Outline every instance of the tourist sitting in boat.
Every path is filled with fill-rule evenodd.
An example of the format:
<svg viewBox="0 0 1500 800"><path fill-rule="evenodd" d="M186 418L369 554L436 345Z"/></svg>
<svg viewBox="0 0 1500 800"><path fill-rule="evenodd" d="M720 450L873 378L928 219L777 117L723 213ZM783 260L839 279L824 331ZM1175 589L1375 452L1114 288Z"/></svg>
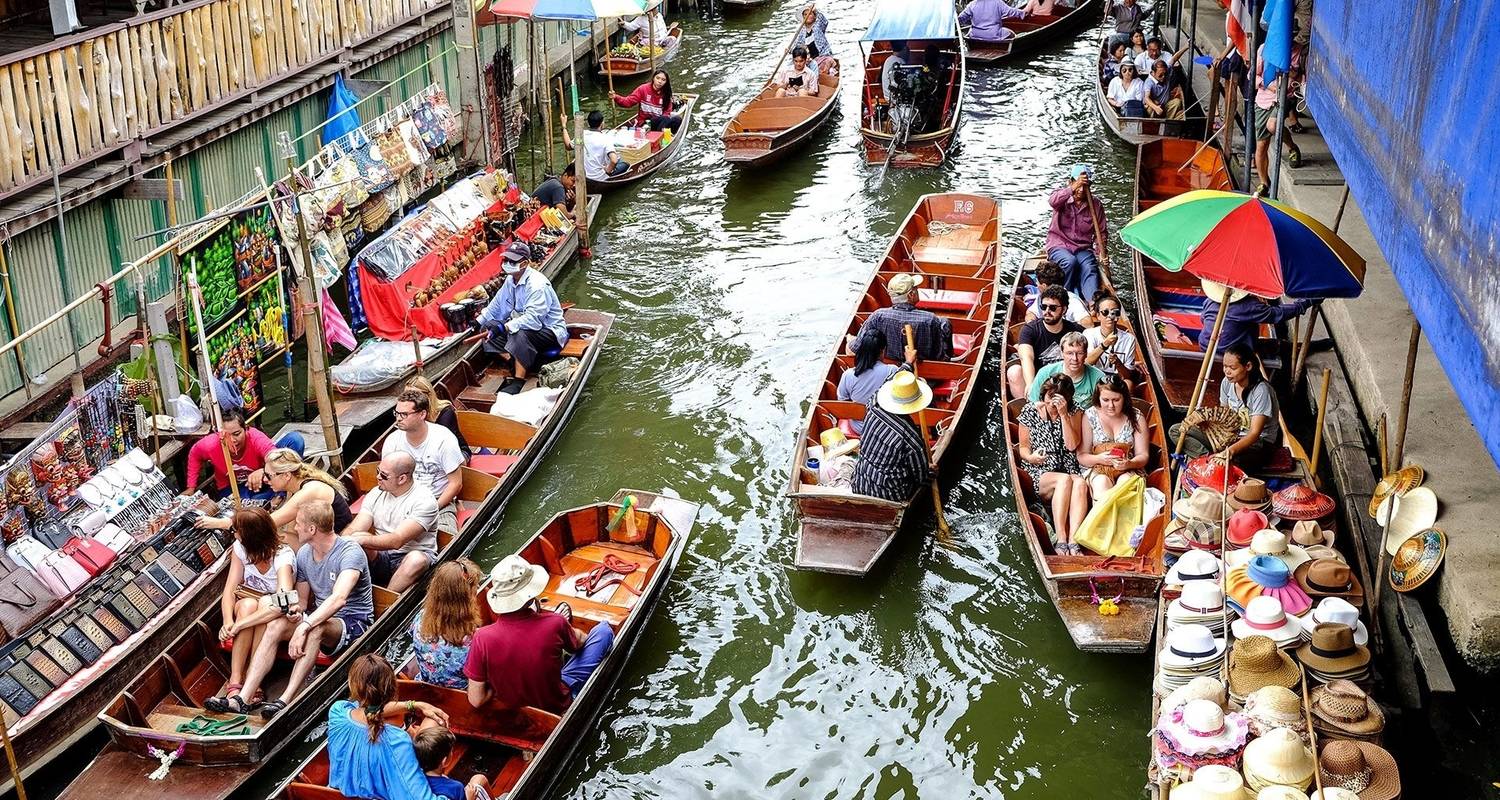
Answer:
<svg viewBox="0 0 1500 800"><path fill-rule="evenodd" d="M1145 83L1138 77L1138 69L1133 61L1126 61L1120 64L1120 75L1110 81L1106 93L1106 100L1121 117L1146 117L1144 102Z"/></svg>
<svg viewBox="0 0 1500 800"><path fill-rule="evenodd" d="M602 112L596 110L589 112L586 121L587 127L583 135L583 164L587 181L603 181L611 177L622 175L629 170L630 166L620 155L609 134L603 130L604 116ZM566 116L561 129L564 147L570 151L576 149L567 129Z"/></svg>
<svg viewBox="0 0 1500 800"><path fill-rule="evenodd" d="M1182 88L1174 84L1169 75L1169 69L1165 61L1158 61L1153 64L1145 85L1144 103L1149 117L1171 120L1182 120L1186 119Z"/></svg>
<svg viewBox="0 0 1500 800"><path fill-rule="evenodd" d="M184 495L195 492L203 477L205 467L211 468L214 481L212 493L215 498L222 498L230 493L229 474L225 467L224 454L226 444L242 496L263 491L263 469L265 456L277 446L294 447L300 453L305 445L301 433L291 432L283 437L281 443L275 444L260 430L248 425L246 411L241 407L232 407L221 412L221 431L203 436L188 450Z"/></svg>
<svg viewBox="0 0 1500 800"><path fill-rule="evenodd" d="M1133 33L1139 32L1145 11L1136 0L1114 0L1106 4L1106 15L1114 19L1114 30L1110 37L1111 45L1116 41L1129 41Z"/></svg>
<svg viewBox="0 0 1500 800"><path fill-rule="evenodd" d="M1066 374L1074 384L1074 404L1081 408L1090 404L1095 386L1104 378L1104 373L1096 367L1086 364L1085 360L1088 349L1087 341L1082 332L1070 332L1063 335L1060 341L1061 360L1044 366L1038 371L1028 390L1027 396L1033 401L1040 400L1040 386L1048 378L1055 374Z"/></svg>
<svg viewBox="0 0 1500 800"><path fill-rule="evenodd" d="M349 699L334 702L329 710L327 735L328 787L347 797L372 798L376 800L442 800L442 796L432 791L414 750L413 737L426 729L448 725L448 715L440 709L422 701L398 702L396 674L390 664L380 655L372 653L358 657L349 668ZM488 786L483 776L476 775L472 783ZM403 727L403 721L413 716L419 719L409 727Z"/></svg>
<svg viewBox="0 0 1500 800"><path fill-rule="evenodd" d="M622 27L632 39L639 35L649 37L654 34L654 44L664 49L668 49L677 42L677 37L671 34L672 25L664 19L660 4L646 13L635 17L623 23Z"/></svg>
<svg viewBox="0 0 1500 800"><path fill-rule="evenodd" d="M1220 331L1216 354L1222 354L1237 343L1252 347L1259 337L1259 326L1263 324L1276 325L1298 317L1314 304L1312 300L1297 300L1287 303L1274 303L1239 289L1229 290L1221 284L1206 280L1201 282L1206 298L1200 316L1202 325L1198 338L1199 347L1206 350L1225 294L1229 295L1226 318Z"/></svg>
<svg viewBox="0 0 1500 800"><path fill-rule="evenodd" d="M840 376L836 392L837 400L861 403L867 406L873 403L880 388L900 369L910 369L917 359L917 352L914 347L906 346L903 353L905 360L900 366L879 360L886 351L886 338L882 329L874 328L863 333L856 339L853 347L855 360L854 365ZM853 423L854 433L859 434L863 428L863 422L856 419Z"/></svg>
<svg viewBox="0 0 1500 800"><path fill-rule="evenodd" d="M428 397L428 420L444 427L454 434L466 459L473 453L464 438L457 420L456 410L452 403L439 397L435 387L427 377L418 375L407 381L403 388L420 392Z"/></svg>
<svg viewBox="0 0 1500 800"><path fill-rule="evenodd" d="M253 709L244 697L254 697L276 663L281 642L287 642L287 653L294 661L289 680L280 697L260 707L261 718L271 720L295 698L311 672L320 651L330 656L343 650L367 630L375 615L368 561L359 545L335 533L332 507L323 501L305 504L297 514L296 529L300 546L296 555L296 586L300 599L299 606L266 622L263 631L254 634L258 639L243 685L238 692L208 699L204 707L214 712L244 714Z"/></svg>
<svg viewBox="0 0 1500 800"><path fill-rule="evenodd" d="M1100 290L1094 297L1094 315L1098 325L1085 329L1084 334L1089 347L1085 363L1099 368L1107 375L1119 375L1130 387L1138 377L1134 374L1138 356L1136 339L1132 333L1119 325L1123 312L1120 302L1116 296L1105 290Z"/></svg>
<svg viewBox="0 0 1500 800"><path fill-rule="evenodd" d="M1035 286L1028 288L1024 302L1026 309L1025 322L1038 318L1037 304L1048 286L1057 285L1067 291L1064 271L1059 265L1051 261L1043 261L1035 268ZM1068 304L1063 318L1081 325L1091 325L1093 321L1087 304L1076 293L1067 292Z"/></svg>
<svg viewBox="0 0 1500 800"><path fill-rule="evenodd" d="M1025 396L1036 381L1037 370L1062 360L1062 339L1072 333L1081 333L1084 327L1064 318L1064 311L1068 303L1068 293L1061 285L1050 285L1043 291L1037 305L1041 316L1023 324L1015 348L1018 362L1007 367L1006 377L1011 397Z"/></svg>
<svg viewBox="0 0 1500 800"><path fill-rule="evenodd" d="M1118 41L1111 45L1110 54L1105 60L1101 72L1101 79L1106 85L1119 75L1119 65L1128 59L1129 47L1128 42Z"/></svg>
<svg viewBox="0 0 1500 800"><path fill-rule="evenodd" d="M237 510L233 516L234 541L220 604L222 621L218 636L221 642L233 640L229 680L224 689L224 695L237 694L242 686L249 658L265 629L263 624L284 615L286 594L295 590L295 553L282 542L270 514L262 508L250 507ZM248 702L254 706L264 699L258 691Z"/></svg>
<svg viewBox="0 0 1500 800"><path fill-rule="evenodd" d="M917 358L924 360L950 360L952 356L952 327L948 320L934 313L915 306L915 295L924 278L920 275L902 272L887 280L886 290L891 300L891 306L875 310L864 322L856 336L846 337L847 352L857 353L860 339L868 332L878 330L883 335L885 343L884 356L894 362L905 357L906 329L911 328Z"/></svg>
<svg viewBox="0 0 1500 800"><path fill-rule="evenodd" d="M922 432L913 416L930 406L933 391L910 371L900 370L878 390L875 402L868 406L860 441L860 453L852 476L851 489L854 493L899 502L910 502L920 488L928 483L935 468L931 463Z"/></svg>
<svg viewBox="0 0 1500 800"><path fill-rule="evenodd" d="M446 800L475 800L480 797L488 797L489 779L481 774L474 774L467 785L447 776L442 768L449 758L456 742L453 732L446 727L433 725L422 730L413 738L413 745L418 765L423 771L431 791L437 796Z"/></svg>
<svg viewBox="0 0 1500 800"><path fill-rule="evenodd" d="M827 38L828 20L816 7L815 3L806 3L801 12L801 23L792 40L792 48L800 46L806 47L810 56L817 62L824 58L832 58L832 49Z"/></svg>
<svg viewBox="0 0 1500 800"><path fill-rule="evenodd" d="M524 379L538 371L541 365L567 345L568 335L560 301L551 283L543 273L533 267L530 247L523 242L513 242L503 255L502 267L506 277L495 295L478 317L477 324L491 333L486 347L510 361L516 377Z"/></svg>
<svg viewBox="0 0 1500 800"><path fill-rule="evenodd" d="M908 43L903 40L891 42L892 51L882 64L881 79L882 95L887 102L892 102L895 91L895 75L898 68L909 65L911 56Z"/></svg>
<svg viewBox="0 0 1500 800"><path fill-rule="evenodd" d="M570 218L573 214L572 208L576 180L574 163L570 162L557 176L547 177L530 195L544 207L552 207ZM562 120L564 129L568 124L565 113Z"/></svg>
<svg viewBox="0 0 1500 800"><path fill-rule="evenodd" d="M264 464L265 484L273 491L283 496L281 500L273 502L271 515L275 525L280 529L292 525L299 510L309 503L321 502L330 504L334 511L335 525L341 529L353 520L343 483L328 473L304 461L296 451L289 448L275 448L267 454ZM230 519L212 516L202 516L195 522L200 528L227 529L231 527Z"/></svg>
<svg viewBox="0 0 1500 800"><path fill-rule="evenodd" d="M1146 421L1134 408L1129 386L1117 375L1109 375L1099 382L1083 415L1085 424L1081 428L1082 442L1077 456L1094 501L1098 501L1124 477L1141 473L1149 458L1149 443Z"/></svg>
<svg viewBox="0 0 1500 800"><path fill-rule="evenodd" d="M1048 258L1062 268L1067 290L1082 298L1092 298L1101 288L1098 247L1100 242L1108 241L1107 221L1102 203L1091 191L1092 168L1086 164L1077 164L1070 168L1070 181L1053 191L1048 200L1052 211L1045 246ZM1121 66L1127 73L1132 67L1127 63Z"/></svg>
<svg viewBox="0 0 1500 800"><path fill-rule="evenodd" d="M434 496L439 510L435 529L457 534L455 500L462 489L464 456L453 433L448 428L428 422L429 402L426 394L406 389L396 397L394 429L386 436L381 449L382 459L395 453L406 453L415 461L414 483L424 488Z"/></svg>
<svg viewBox="0 0 1500 800"><path fill-rule="evenodd" d="M1080 550L1072 542L1072 536L1088 512L1088 487L1082 475L1076 452L1081 445L1080 416L1073 402L1074 388L1067 375L1054 375L1039 385L1040 399L1026 404L1018 416L1017 454L1022 468L1027 474L1041 499L1051 504L1055 552L1062 555L1078 554Z"/></svg>
<svg viewBox="0 0 1500 800"><path fill-rule="evenodd" d="M436 522L438 514L436 499L429 490L414 481L415 462L411 455L402 451L395 451L383 457L376 468L377 485L364 496L361 511L342 533L365 550L373 582L399 593L415 583L436 563L438 548Z"/></svg>
<svg viewBox="0 0 1500 800"><path fill-rule="evenodd" d="M468 558L440 564L428 585L423 607L412 620L410 630L417 680L434 685L463 690L468 683L463 671L473 636L481 622L476 594L483 572Z"/></svg>
<svg viewBox="0 0 1500 800"><path fill-rule="evenodd" d="M1010 5L1003 0L971 0L959 15L959 24L968 27L967 36L970 40L985 42L1000 42L1015 38L1015 32L1003 26L1006 19L1022 19L1027 16L1026 12Z"/></svg>
<svg viewBox="0 0 1500 800"><path fill-rule="evenodd" d="M613 642L614 632L606 622L596 623L585 638L571 624L571 611L563 603L555 611L543 611L536 599L548 585L547 568L529 563L517 554L502 559L491 571L485 598L497 620L475 631L464 668L469 702L476 709L492 703L501 708L514 709L529 706L560 714L604 658ZM574 654L564 665L562 652Z"/></svg>
<svg viewBox="0 0 1500 800"><path fill-rule="evenodd" d="M1144 52L1138 53L1134 59L1139 75L1150 75L1153 70L1153 66L1158 62L1164 63L1166 67L1170 69L1188 48L1186 44L1180 49L1174 53L1169 53L1164 50L1164 42L1161 38L1153 36L1146 40Z"/></svg>
<svg viewBox="0 0 1500 800"><path fill-rule="evenodd" d="M801 46L793 48L790 62L779 71L775 79L776 88L775 97L802 96L817 96L819 88L819 77L817 68L811 63L807 49Z"/></svg>
<svg viewBox="0 0 1500 800"><path fill-rule="evenodd" d="M1259 471L1280 451L1282 442L1278 399L1274 390L1262 375L1260 361L1252 346L1240 342L1223 351L1221 363L1224 378L1220 383L1219 402L1221 406L1240 412L1247 422L1240 430L1241 437L1216 454L1217 459L1232 463L1249 473Z"/></svg>
<svg viewBox="0 0 1500 800"><path fill-rule="evenodd" d="M674 109L674 97L669 75L664 69L658 69L653 72L649 81L639 86L629 95L610 94L611 99L617 106L625 108L638 108L635 124L636 128L647 127L652 131L670 130L673 135L677 134L682 123L682 116L672 113Z"/></svg>
<svg viewBox="0 0 1500 800"><path fill-rule="evenodd" d="M1128 40L1130 45L1130 55L1132 62L1141 55L1145 53L1147 49L1147 38L1142 29L1138 28L1131 32ZM1137 72L1142 72L1138 65Z"/></svg>

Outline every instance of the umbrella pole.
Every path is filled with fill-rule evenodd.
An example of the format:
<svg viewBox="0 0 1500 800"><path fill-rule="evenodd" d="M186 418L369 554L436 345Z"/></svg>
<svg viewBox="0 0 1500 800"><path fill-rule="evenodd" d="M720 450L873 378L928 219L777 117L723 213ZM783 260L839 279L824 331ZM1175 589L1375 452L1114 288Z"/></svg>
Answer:
<svg viewBox="0 0 1500 800"><path fill-rule="evenodd" d="M1404 462L1404 443L1406 435L1414 377L1415 364L1421 335L1421 324L1414 318L1412 323L1405 367L1401 404L1397 421L1396 436L1391 453L1390 468L1399 470Z"/></svg>
<svg viewBox="0 0 1500 800"><path fill-rule="evenodd" d="M1227 301L1220 305L1195 385L1187 413L1190 414L1198 408L1207 379L1213 365L1217 347L1225 318ZM1174 456L1181 454L1188 428L1186 419L1181 425L1173 452ZM1229 299L1229 290L1226 286L1225 301Z"/></svg>
<svg viewBox="0 0 1500 800"><path fill-rule="evenodd" d="M656 67L655 51L656 47L656 42L654 32L654 16L649 8L647 11L648 29L648 40L647 44L649 61L652 72L654 74ZM668 113L671 109L664 109L664 113Z"/></svg>
<svg viewBox="0 0 1500 800"><path fill-rule="evenodd" d="M1320 305L1314 305L1308 315L1308 321L1305 336L1300 336L1298 341L1294 342L1293 355L1293 370L1290 377L1290 386L1294 390L1301 380L1305 370L1306 361L1310 348L1311 340L1314 333L1320 309ZM1296 328L1300 332L1300 324Z"/></svg>
<svg viewBox="0 0 1500 800"><path fill-rule="evenodd" d="M939 543L945 546L950 545L952 540L950 527L946 519L942 503L937 473L934 471L931 475L930 487L937 521L937 534ZM918 425L921 431L925 447L924 457L931 461L933 447L929 432L925 423L925 409L918 412ZM905 325L905 335L907 346L915 349L912 325ZM913 363L913 375L919 377L916 363Z"/></svg>
<svg viewBox="0 0 1500 800"><path fill-rule="evenodd" d="M549 46L544 22L543 27L542 52L542 78L541 93L543 97L544 117L544 129L546 140L544 162L544 175L551 175L554 170L553 125L553 109L551 99L550 81L551 71L550 67Z"/></svg>
<svg viewBox="0 0 1500 800"><path fill-rule="evenodd" d="M1321 385L1312 451L1309 460L1309 469L1316 484L1323 436L1323 427L1326 415L1327 401L1331 378L1331 369L1325 368Z"/></svg>
<svg viewBox="0 0 1500 800"><path fill-rule="evenodd" d="M1116 293L1110 274L1110 268L1107 244L1094 202L1094 196L1090 188L1085 187L1085 200L1088 206L1098 250L1100 274L1103 284L1112 294ZM1085 303L1092 303L1093 298L1084 298Z"/></svg>

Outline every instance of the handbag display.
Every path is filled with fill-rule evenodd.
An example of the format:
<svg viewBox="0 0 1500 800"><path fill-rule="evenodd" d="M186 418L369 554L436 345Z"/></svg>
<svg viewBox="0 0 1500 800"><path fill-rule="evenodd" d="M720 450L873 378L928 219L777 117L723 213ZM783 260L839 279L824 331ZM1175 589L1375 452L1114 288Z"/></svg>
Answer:
<svg viewBox="0 0 1500 800"><path fill-rule="evenodd" d="M66 553L53 550L36 565L36 575L53 595L60 599L67 597L87 583L92 576Z"/></svg>
<svg viewBox="0 0 1500 800"><path fill-rule="evenodd" d="M48 614L58 605L58 601L35 575L19 566L8 557L0 556L0 623L5 639L13 638L22 634Z"/></svg>
<svg viewBox="0 0 1500 800"><path fill-rule="evenodd" d="M38 564L53 551L28 534L20 536L5 547L6 554L14 563L35 574Z"/></svg>
<svg viewBox="0 0 1500 800"><path fill-rule="evenodd" d="M117 526L112 524L107 524L91 537L117 554L123 554L127 552L135 545L136 539Z"/></svg>
<svg viewBox="0 0 1500 800"><path fill-rule="evenodd" d="M32 531L32 536L43 545L51 549L58 549L74 536L68 527L56 522L49 521L36 525Z"/></svg>
<svg viewBox="0 0 1500 800"><path fill-rule="evenodd" d="M95 539L74 537L64 544L62 551L87 572L90 577L96 576L109 567L117 559L117 553Z"/></svg>

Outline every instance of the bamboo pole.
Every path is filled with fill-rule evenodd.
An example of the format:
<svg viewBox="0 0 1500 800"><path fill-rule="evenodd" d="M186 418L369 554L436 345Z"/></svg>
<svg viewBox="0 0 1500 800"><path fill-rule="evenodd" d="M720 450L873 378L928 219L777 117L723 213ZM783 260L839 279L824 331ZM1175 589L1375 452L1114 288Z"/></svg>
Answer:
<svg viewBox="0 0 1500 800"><path fill-rule="evenodd" d="M654 32L654 15L649 7L647 11L648 31L648 39L647 44L650 67L653 75L656 69L656 60L655 56L656 42ZM664 112L670 112L670 109L664 109Z"/></svg>
<svg viewBox="0 0 1500 800"><path fill-rule="evenodd" d="M1412 322L1405 368L1401 404L1398 417L1396 434L1391 454L1390 465L1391 469L1400 470L1404 463L1404 444L1406 435L1414 377L1415 364L1421 336L1421 323L1414 318Z"/></svg>
<svg viewBox="0 0 1500 800"><path fill-rule="evenodd" d="M232 455L222 429L223 420L222 411L219 405L215 383L216 373L208 352L208 339L202 309L201 288L198 283L196 266L187 276L189 299L191 309L197 324L199 345L199 354L205 378L204 385L210 401L209 414L212 432L217 432L234 507L239 507L241 500L237 477L235 473Z"/></svg>
<svg viewBox="0 0 1500 800"><path fill-rule="evenodd" d="M0 743L2 743L18 800L27 800L27 795L23 786L21 772L8 730L9 725L4 720L0 718Z"/></svg>
<svg viewBox="0 0 1500 800"><path fill-rule="evenodd" d="M174 275L177 285L177 306L179 341L184 359L189 353L186 325L187 309L180 250L174 246L170 250ZM178 223L175 184L173 176L173 158L169 155L166 160L164 168L164 176L167 188L166 213L169 228L176 230Z"/></svg>
<svg viewBox="0 0 1500 800"><path fill-rule="evenodd" d="M553 108L551 100L550 81L551 72L550 65L549 45L545 24L541 27L543 31L542 46L542 77L541 94L544 100L544 111L543 115L545 138L545 174L549 175L553 173L554 168L553 115Z"/></svg>
<svg viewBox="0 0 1500 800"><path fill-rule="evenodd" d="M1094 198L1090 186L1085 185L1084 190L1084 199L1088 207L1098 249L1099 273L1104 286L1109 290L1111 294L1115 294L1115 290L1110 274L1110 265L1107 244L1094 202ZM1093 298L1084 298L1086 303L1092 303Z"/></svg>
<svg viewBox="0 0 1500 800"><path fill-rule="evenodd" d="M1308 741L1311 747L1315 762L1318 761L1317 737L1313 727L1310 709L1310 695L1306 667L1299 662L1298 666L1301 683L1302 703L1303 716L1308 735ZM1315 794L1320 798L1324 797L1320 766L1315 766L1313 773L1314 782L1316 789Z"/></svg>
<svg viewBox="0 0 1500 800"><path fill-rule="evenodd" d="M1305 336L1299 338L1300 342L1294 342L1293 356L1293 371L1290 377L1293 391L1301 380L1305 370L1307 358L1310 351L1311 340L1314 333L1318 317L1321 313L1321 306L1315 304L1308 315L1307 329ZM1297 326L1297 331L1301 327L1299 322Z"/></svg>
<svg viewBox="0 0 1500 800"><path fill-rule="evenodd" d="M1197 409L1202 400L1202 394L1214 361L1218 342L1226 315L1226 308L1231 291L1226 287L1224 296L1219 308L1211 335L1195 384L1188 410L1188 415ZM1181 454L1188 428L1188 423L1184 420L1179 429L1179 434L1173 452L1174 456Z"/></svg>
<svg viewBox="0 0 1500 800"><path fill-rule="evenodd" d="M1324 368L1321 386L1313 443L1309 463L1309 468L1312 474L1314 482L1318 483L1317 475L1323 436L1323 426L1326 415L1327 401L1331 377L1331 369Z"/></svg>
<svg viewBox="0 0 1500 800"><path fill-rule="evenodd" d="M1381 477L1390 474L1388 454L1388 434L1387 425L1388 415L1384 411L1379 418L1378 429L1378 438L1380 471Z"/></svg>
<svg viewBox="0 0 1500 800"><path fill-rule="evenodd" d="M590 221L589 217L587 179L582 157L584 137L584 115L578 110L573 115L575 131L575 152L573 162L575 181L575 221L579 237L580 255L587 258L590 252L589 227Z"/></svg>
<svg viewBox="0 0 1500 800"><path fill-rule="evenodd" d="M933 471L931 475L930 487L936 516L938 541L945 546L951 542L951 529L946 519L943 507L937 473ZM925 408L917 413L918 425L921 431L925 447L924 457L931 461L933 460L933 447L929 432L925 422ZM905 334L907 347L915 349L912 325L905 325ZM912 365L914 376L920 378L915 361Z"/></svg>

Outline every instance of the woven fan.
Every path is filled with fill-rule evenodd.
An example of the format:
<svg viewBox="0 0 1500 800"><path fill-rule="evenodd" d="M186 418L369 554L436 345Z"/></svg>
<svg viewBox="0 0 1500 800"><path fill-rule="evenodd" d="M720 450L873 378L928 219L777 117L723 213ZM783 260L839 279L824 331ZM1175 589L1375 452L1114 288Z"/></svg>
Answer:
<svg viewBox="0 0 1500 800"><path fill-rule="evenodd" d="M1221 406L1197 409L1185 416L1185 423L1202 431L1215 451L1221 450L1238 439L1241 430L1248 426L1248 419L1238 411Z"/></svg>

